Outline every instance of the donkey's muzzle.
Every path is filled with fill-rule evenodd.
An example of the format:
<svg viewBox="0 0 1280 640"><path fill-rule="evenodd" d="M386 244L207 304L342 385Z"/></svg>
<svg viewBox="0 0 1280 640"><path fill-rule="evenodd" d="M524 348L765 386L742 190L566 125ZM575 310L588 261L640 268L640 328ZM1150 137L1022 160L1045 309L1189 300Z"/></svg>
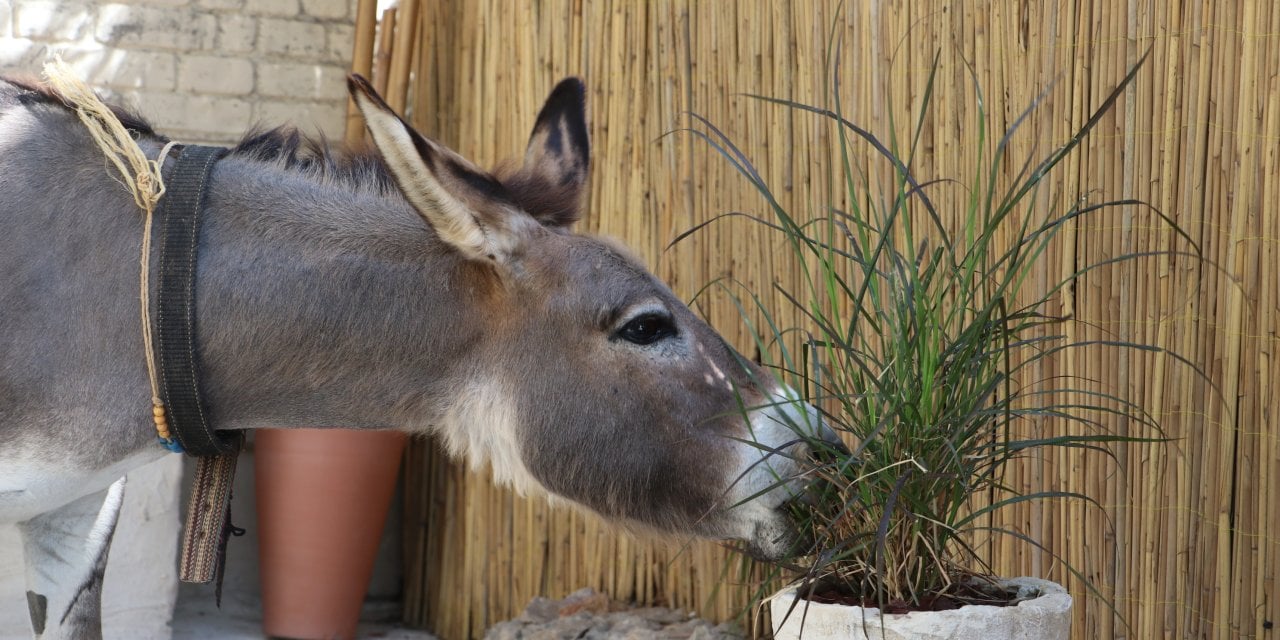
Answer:
<svg viewBox="0 0 1280 640"><path fill-rule="evenodd" d="M752 539L745 541L745 553L754 559L765 562L785 564L787 560L808 554L815 544L812 534L807 535L788 518L780 518L777 525L757 529L757 533Z"/></svg>

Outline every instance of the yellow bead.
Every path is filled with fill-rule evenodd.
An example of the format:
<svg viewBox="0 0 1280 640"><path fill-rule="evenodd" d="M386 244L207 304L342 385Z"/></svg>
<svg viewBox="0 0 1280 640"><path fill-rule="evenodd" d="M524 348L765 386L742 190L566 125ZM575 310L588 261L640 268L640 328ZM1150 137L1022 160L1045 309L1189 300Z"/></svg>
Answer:
<svg viewBox="0 0 1280 640"><path fill-rule="evenodd" d="M152 406L153 419L158 437L163 440L168 441L172 440L164 406L158 400L153 398L153 408Z"/></svg>

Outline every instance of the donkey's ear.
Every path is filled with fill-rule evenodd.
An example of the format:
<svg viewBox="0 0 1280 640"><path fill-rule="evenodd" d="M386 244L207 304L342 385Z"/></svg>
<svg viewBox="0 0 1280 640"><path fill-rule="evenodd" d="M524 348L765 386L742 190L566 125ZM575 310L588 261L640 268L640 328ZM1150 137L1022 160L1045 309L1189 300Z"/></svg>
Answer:
<svg viewBox="0 0 1280 640"><path fill-rule="evenodd" d="M565 78L554 88L541 110L534 126L526 152L524 165L526 170L539 173L555 184L581 186L585 184L589 170L590 150L585 110L585 87L579 78Z"/></svg>
<svg viewBox="0 0 1280 640"><path fill-rule="evenodd" d="M578 219L582 195L587 179L590 161L590 149L585 110L585 90L582 81L576 78L566 78L554 88L540 111L530 137L523 164L519 171L502 179L524 209L541 223L548 226L567 226Z"/></svg>
<svg viewBox="0 0 1280 640"><path fill-rule="evenodd" d="M392 110L363 77L353 74L348 77L348 90L364 117L375 146L387 165L399 188L408 201L436 232L440 239L454 247L468 258L504 264L513 256L529 225L535 224L530 217L512 209L506 188L494 177L447 148L422 136Z"/></svg>

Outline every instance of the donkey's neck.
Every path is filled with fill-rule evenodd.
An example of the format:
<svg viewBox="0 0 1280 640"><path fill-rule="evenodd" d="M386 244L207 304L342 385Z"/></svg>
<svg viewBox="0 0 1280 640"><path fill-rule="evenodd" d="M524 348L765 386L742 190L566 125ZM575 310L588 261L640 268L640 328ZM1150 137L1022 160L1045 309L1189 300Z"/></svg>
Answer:
<svg viewBox="0 0 1280 640"><path fill-rule="evenodd" d="M425 430L435 423L467 378L468 351L484 328L483 300L502 293L476 286L486 281L439 243L418 215L399 196L232 155L216 167L204 224L197 280L202 383L212 421L218 429L311 426Z"/></svg>

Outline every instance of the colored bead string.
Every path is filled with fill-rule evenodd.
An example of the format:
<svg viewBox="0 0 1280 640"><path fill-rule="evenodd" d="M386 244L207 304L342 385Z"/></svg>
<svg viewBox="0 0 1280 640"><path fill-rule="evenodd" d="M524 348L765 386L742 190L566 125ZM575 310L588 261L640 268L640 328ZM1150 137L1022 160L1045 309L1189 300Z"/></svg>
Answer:
<svg viewBox="0 0 1280 640"><path fill-rule="evenodd" d="M172 436L168 422L165 408L158 398L153 398L152 409L153 407L153 419L160 444L168 450L177 453L183 453L183 448Z"/></svg>

